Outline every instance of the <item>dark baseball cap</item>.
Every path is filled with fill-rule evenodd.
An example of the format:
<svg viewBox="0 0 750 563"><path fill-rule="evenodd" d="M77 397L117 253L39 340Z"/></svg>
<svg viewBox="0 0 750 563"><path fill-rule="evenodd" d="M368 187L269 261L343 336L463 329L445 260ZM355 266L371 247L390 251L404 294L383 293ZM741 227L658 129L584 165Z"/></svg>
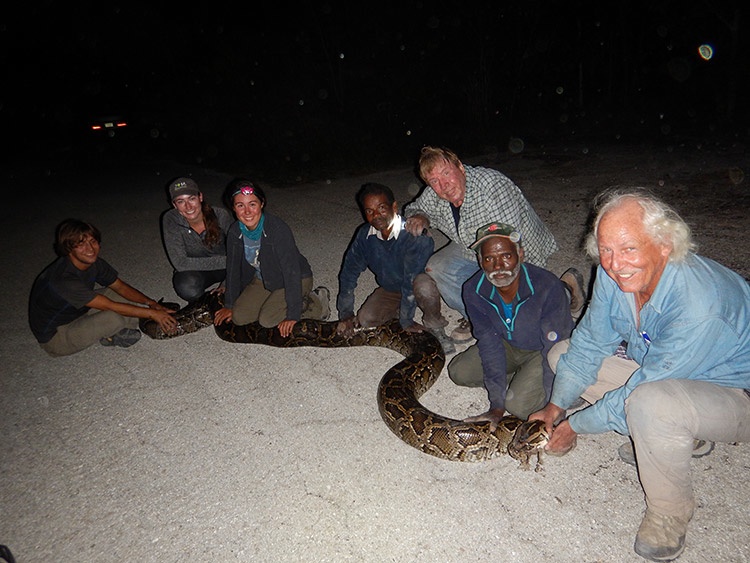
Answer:
<svg viewBox="0 0 750 563"><path fill-rule="evenodd" d="M512 241L510 242L519 243L521 239L521 234L512 226L504 223L496 222L492 222L481 227L477 230L475 242L471 244L469 248L477 252L482 243L489 238L498 236L507 238Z"/></svg>
<svg viewBox="0 0 750 563"><path fill-rule="evenodd" d="M169 192L170 198L173 202L178 197L184 195L200 195L200 190L196 182L190 178L182 177L172 181L169 187Z"/></svg>

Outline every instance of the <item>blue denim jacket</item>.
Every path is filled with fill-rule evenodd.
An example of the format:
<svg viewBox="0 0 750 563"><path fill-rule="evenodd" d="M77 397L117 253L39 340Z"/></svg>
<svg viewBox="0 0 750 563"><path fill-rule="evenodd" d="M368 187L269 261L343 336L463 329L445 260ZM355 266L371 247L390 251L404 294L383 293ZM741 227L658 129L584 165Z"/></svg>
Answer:
<svg viewBox="0 0 750 563"><path fill-rule="evenodd" d="M589 308L572 335L568 352L562 356L558 364L551 402L561 407L568 407L587 387L595 382L602 360L613 354L621 340L628 341L628 355L640 365L623 387L611 391L593 405L572 415L569 419L572 429L579 433L597 433L612 430L628 436L624 407L625 400L639 383L673 378L701 380L729 387L750 389L750 286L740 275L712 260L690 254L683 263L668 263L653 294L640 313L640 326L636 326L634 294L622 292L611 278L599 266Z"/></svg>

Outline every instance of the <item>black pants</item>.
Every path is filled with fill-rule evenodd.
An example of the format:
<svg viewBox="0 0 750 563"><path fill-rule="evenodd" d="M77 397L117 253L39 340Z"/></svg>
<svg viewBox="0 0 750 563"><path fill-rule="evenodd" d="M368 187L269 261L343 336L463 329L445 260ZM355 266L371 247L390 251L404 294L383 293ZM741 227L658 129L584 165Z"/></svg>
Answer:
<svg viewBox="0 0 750 563"><path fill-rule="evenodd" d="M216 283L224 281L227 272L223 270L201 271L191 271L175 272L173 276L173 284L176 294L182 299L190 303L200 298L204 293L207 288Z"/></svg>

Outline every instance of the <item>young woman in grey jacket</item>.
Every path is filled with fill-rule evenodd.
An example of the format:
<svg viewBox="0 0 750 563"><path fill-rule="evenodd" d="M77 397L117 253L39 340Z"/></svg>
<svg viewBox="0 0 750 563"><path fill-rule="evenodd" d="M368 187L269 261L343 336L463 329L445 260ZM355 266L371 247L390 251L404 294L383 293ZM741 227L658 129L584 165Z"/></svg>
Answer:
<svg viewBox="0 0 750 563"><path fill-rule="evenodd" d="M231 214L223 208L213 208L205 199L196 182L189 178L178 178L169 185L169 192L173 207L162 216L162 234L167 255L174 269L173 284L176 294L189 303L199 299L209 287L224 281L226 273L226 234L233 221Z"/></svg>

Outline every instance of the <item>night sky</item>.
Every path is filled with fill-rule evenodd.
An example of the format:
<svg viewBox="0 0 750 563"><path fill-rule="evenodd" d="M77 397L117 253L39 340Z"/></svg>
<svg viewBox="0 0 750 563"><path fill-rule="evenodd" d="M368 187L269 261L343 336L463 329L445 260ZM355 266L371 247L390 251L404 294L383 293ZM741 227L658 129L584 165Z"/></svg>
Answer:
<svg viewBox="0 0 750 563"><path fill-rule="evenodd" d="M364 168L390 162L412 162L422 144L445 144L464 154L493 146L506 151L512 138L529 144L581 139L617 142L709 138L744 140L748 137L748 42L745 32L743 1L719 2L563 2L555 1L399 2L369 3L313 1L264 3L253 9L217 2L175 8L140 4L42 2L4 14L0 27L4 73L0 117L4 135L15 151L33 155L74 154L90 147L89 119L114 112L128 117L129 149L148 154L168 154L199 162L249 160L269 169Z"/></svg>

